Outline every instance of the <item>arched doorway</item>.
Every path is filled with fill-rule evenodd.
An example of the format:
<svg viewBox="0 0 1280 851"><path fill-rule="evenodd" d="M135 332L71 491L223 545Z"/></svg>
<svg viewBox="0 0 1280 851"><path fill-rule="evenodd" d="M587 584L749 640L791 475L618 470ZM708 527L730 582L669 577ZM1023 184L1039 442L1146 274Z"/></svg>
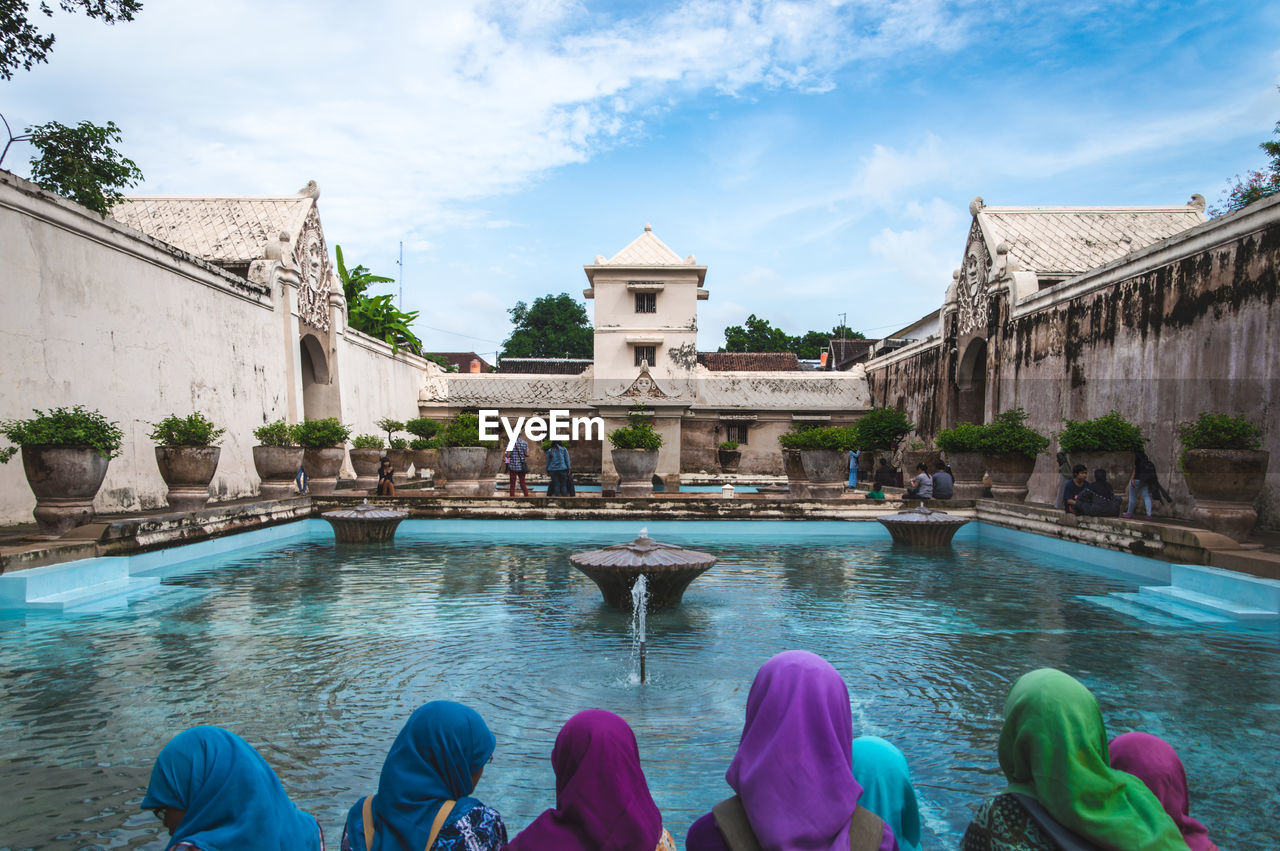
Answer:
<svg viewBox="0 0 1280 851"><path fill-rule="evenodd" d="M957 421L984 424L986 420L987 358L987 344L985 339L973 338L968 343L957 367L956 379L957 391Z"/></svg>
<svg viewBox="0 0 1280 851"><path fill-rule="evenodd" d="M300 338L300 358L303 404L303 414L305 419L315 419L340 415L333 402L331 371L324 347L318 338L310 333Z"/></svg>

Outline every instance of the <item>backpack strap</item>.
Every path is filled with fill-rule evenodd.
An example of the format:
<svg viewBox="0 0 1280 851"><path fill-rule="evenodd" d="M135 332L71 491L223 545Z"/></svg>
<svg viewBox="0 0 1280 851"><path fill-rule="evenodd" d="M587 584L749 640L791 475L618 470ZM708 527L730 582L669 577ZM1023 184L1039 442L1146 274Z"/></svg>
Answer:
<svg viewBox="0 0 1280 851"><path fill-rule="evenodd" d="M366 851L372 851L375 831L373 817L372 806L374 795L363 798L362 810L363 831ZM429 851L434 844L443 826L445 820L456 804L454 800L444 801L434 819L428 841L424 851Z"/></svg>
<svg viewBox="0 0 1280 851"><path fill-rule="evenodd" d="M439 809L434 819L428 841L424 851L430 851L436 840L440 832L447 817L456 804L455 800L448 800L443 803Z"/></svg>
<svg viewBox="0 0 1280 851"><path fill-rule="evenodd" d="M730 851L761 851L761 846L751 826L740 797L734 796L715 805L712 810L715 822ZM851 822L849 834L851 851L877 851L882 842L885 822L860 804L855 810Z"/></svg>
<svg viewBox="0 0 1280 851"><path fill-rule="evenodd" d="M363 798L362 811L362 815L363 831L366 851L372 851L374 834L375 834L372 807L374 795L370 795Z"/></svg>

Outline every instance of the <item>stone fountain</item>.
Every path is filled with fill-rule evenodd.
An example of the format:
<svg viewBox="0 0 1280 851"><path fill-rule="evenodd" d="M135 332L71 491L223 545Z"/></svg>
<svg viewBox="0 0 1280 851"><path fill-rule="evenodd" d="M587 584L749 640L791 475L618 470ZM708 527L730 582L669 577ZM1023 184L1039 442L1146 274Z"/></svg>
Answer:
<svg viewBox="0 0 1280 851"><path fill-rule="evenodd" d="M939 547L949 545L958 529L970 521L969 520L926 508L921 504L918 508L904 510L895 514L878 517L877 520L887 528L895 542L915 547Z"/></svg>
<svg viewBox="0 0 1280 851"><path fill-rule="evenodd" d="M607 604L624 612L632 611L632 588L638 577L645 576L648 594L647 611L653 611L673 607L681 602L684 591L693 580L716 563L716 556L656 541L648 537L645 528L634 541L570 556L571 564L595 582Z"/></svg>
<svg viewBox="0 0 1280 851"><path fill-rule="evenodd" d="M362 504L354 507L331 510L322 513L321 517L330 523L334 530L337 543L365 543L384 542L392 539L399 524L410 515L408 511L378 507L365 500Z"/></svg>

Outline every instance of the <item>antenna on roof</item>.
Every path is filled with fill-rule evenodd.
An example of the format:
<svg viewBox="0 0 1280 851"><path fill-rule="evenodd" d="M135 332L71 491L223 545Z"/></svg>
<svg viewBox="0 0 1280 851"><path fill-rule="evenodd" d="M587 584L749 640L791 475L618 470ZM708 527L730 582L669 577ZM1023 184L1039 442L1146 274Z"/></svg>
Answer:
<svg viewBox="0 0 1280 851"><path fill-rule="evenodd" d="M837 329L842 331L847 323L847 312L843 312L839 314L840 318L840 324Z"/></svg>
<svg viewBox="0 0 1280 851"><path fill-rule="evenodd" d="M404 276L403 255L403 241L399 241L399 258L398 262L399 272L398 276L399 282L399 295L398 308L403 310L403 280Z"/></svg>

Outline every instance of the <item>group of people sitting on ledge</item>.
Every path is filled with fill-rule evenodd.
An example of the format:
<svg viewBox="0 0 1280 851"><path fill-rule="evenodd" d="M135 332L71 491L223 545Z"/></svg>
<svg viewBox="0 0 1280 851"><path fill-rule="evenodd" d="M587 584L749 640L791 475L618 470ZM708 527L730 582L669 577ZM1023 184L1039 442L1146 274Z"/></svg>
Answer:
<svg viewBox="0 0 1280 851"><path fill-rule="evenodd" d="M551 753L556 803L511 839L499 811L472 796L496 748L496 738L476 711L452 701L432 701L414 712L389 748L375 792L353 802L339 843L342 851L602 851L674 851L676 845L645 782L636 736L623 718L603 710L580 711L561 728ZM921 817L906 758L895 746L875 736L854 737L849 692L840 674L817 654L792 650L773 657L760 668L749 692L740 743L724 777L733 793L688 827L684 847L690 851L738 851L742 849L831 849L835 851L920 851ZM1159 737L1129 732L1108 742L1098 702L1085 686L1061 671L1041 668L1018 679L1006 701L997 757L1008 787L979 806L961 841L961 851L1041 851L1089 849L1120 851L1217 851L1203 825L1190 816L1186 774L1174 750ZM196 727L177 735L159 754L141 807L153 809L172 835L167 848L194 851L234 849L323 849L323 834L315 818L295 808L273 770L249 744L221 727Z"/></svg>
<svg viewBox="0 0 1280 851"><path fill-rule="evenodd" d="M1135 454L1135 465L1127 484L1127 507L1123 513L1121 500L1110 484L1106 470L1100 468L1095 470L1093 482L1088 480L1088 468L1082 464L1070 465L1067 454L1060 451L1057 456L1061 481L1056 506L1070 514L1132 518L1138 499L1142 498L1147 520L1152 519L1152 500L1169 503L1172 499L1159 480L1154 464L1144 452L1138 450Z"/></svg>

